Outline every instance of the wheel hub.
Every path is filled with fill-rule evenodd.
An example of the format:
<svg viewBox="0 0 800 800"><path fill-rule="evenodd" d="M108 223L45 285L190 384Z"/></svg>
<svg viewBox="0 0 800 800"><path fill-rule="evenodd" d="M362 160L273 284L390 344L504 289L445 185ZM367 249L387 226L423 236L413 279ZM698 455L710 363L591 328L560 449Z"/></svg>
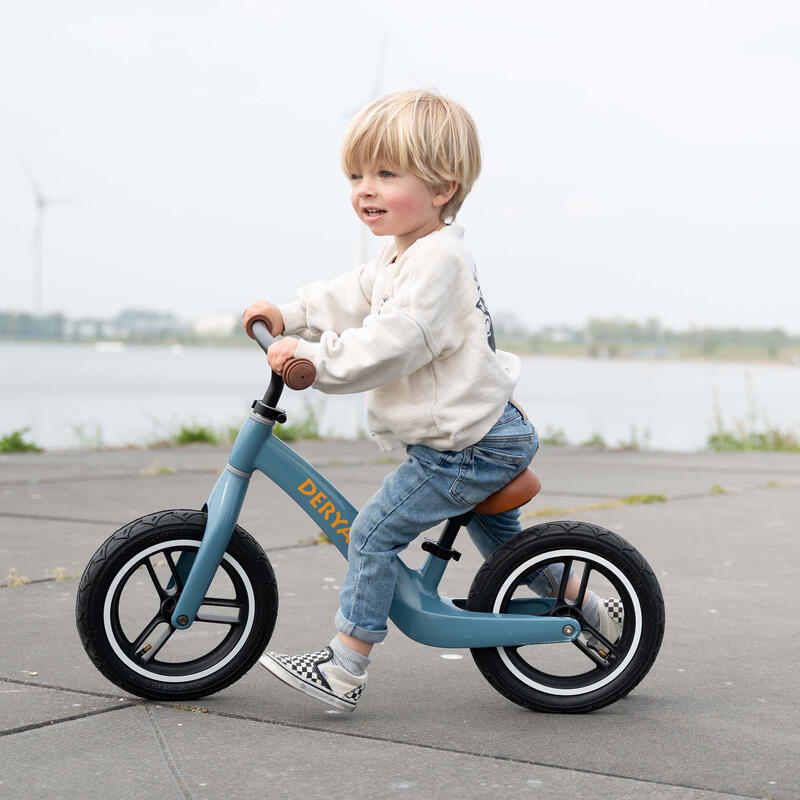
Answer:
<svg viewBox="0 0 800 800"><path fill-rule="evenodd" d="M174 595L166 598L161 605L161 613L166 622L170 622L178 600L178 595Z"/></svg>

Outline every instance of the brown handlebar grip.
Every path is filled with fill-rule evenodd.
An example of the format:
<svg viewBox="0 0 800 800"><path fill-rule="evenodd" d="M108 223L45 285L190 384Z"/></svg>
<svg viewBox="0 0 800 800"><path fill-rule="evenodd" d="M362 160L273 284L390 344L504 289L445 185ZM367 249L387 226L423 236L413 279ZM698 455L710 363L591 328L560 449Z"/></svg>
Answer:
<svg viewBox="0 0 800 800"><path fill-rule="evenodd" d="M250 338L254 338L252 330L253 322L260 321L264 322L271 336L275 337L283 333L284 327L284 322L280 310L272 305L266 313L255 315L246 321L246 331Z"/></svg>
<svg viewBox="0 0 800 800"><path fill-rule="evenodd" d="M302 390L310 387L316 378L316 369L313 363L307 359L299 358L301 359L290 359L284 366L282 372L282 377L286 386L294 390Z"/></svg>

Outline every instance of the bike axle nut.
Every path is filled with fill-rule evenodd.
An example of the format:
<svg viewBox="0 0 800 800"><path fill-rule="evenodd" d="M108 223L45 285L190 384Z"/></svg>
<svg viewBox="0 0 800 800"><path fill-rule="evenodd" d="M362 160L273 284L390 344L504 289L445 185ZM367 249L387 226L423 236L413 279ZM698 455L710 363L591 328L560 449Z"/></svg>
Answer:
<svg viewBox="0 0 800 800"><path fill-rule="evenodd" d="M567 624L562 629L562 633L566 636L571 636L575 631L575 629L573 625Z"/></svg>
<svg viewBox="0 0 800 800"><path fill-rule="evenodd" d="M186 615L182 615L178 617L177 621L180 626L184 626L188 624L189 621L187 616Z"/></svg>

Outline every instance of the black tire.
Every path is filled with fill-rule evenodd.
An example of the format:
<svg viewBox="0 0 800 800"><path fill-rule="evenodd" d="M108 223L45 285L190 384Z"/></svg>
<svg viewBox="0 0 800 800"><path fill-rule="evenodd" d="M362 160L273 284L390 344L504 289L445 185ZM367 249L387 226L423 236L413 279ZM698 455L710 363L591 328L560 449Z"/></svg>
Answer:
<svg viewBox="0 0 800 800"><path fill-rule="evenodd" d="M472 655L482 674L496 690L517 704L533 710L558 713L582 713L599 709L625 696L642 680L655 660L663 638L665 619L663 597L653 571L638 551L618 535L595 525L579 522L551 522L528 528L494 551L474 577L466 605L469 610L508 613L511 601L529 601L535 596L528 586L532 573L550 564L567 564L587 580L586 588L614 593L622 602L624 617L617 642L606 641L584 618L579 604L566 599L564 580L553 598L545 601L541 614L577 619L583 629L576 642L518 647L472 649Z"/></svg>
<svg viewBox="0 0 800 800"><path fill-rule="evenodd" d="M133 521L116 531L95 553L82 575L76 601L76 623L84 648L95 666L113 683L130 693L152 700L189 700L206 696L225 688L247 672L264 650L272 634L277 616L278 594L273 569L264 551L248 533L237 525L196 621L186 630L175 630L169 621L182 587L179 564L180 554L196 552L206 526L206 512L182 509L157 512Z"/></svg>

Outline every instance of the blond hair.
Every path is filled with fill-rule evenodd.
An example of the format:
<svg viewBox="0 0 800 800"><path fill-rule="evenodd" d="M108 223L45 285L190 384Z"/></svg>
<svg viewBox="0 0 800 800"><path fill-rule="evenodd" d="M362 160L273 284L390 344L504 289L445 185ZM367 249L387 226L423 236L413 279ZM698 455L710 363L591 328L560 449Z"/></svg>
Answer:
<svg viewBox="0 0 800 800"><path fill-rule="evenodd" d="M347 129L341 151L342 166L348 178L364 165L373 165L382 160L394 168L411 172L436 191L453 181L457 183L456 191L440 212L440 220L453 219L478 176L481 168L480 146L476 127L470 115L462 106L432 90L408 90L387 95L372 102L359 111Z"/></svg>

